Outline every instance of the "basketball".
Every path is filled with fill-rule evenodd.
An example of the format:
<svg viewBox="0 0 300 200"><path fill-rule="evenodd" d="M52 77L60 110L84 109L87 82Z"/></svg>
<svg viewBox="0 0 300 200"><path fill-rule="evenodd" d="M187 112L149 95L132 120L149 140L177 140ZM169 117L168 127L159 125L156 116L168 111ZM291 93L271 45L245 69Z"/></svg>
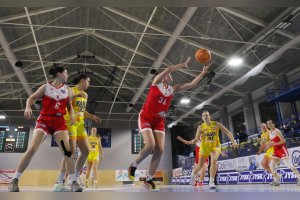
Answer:
<svg viewBox="0 0 300 200"><path fill-rule="evenodd" d="M201 48L197 50L195 54L195 59L200 63L204 64L208 63L211 59L211 55L210 51L206 49Z"/></svg>

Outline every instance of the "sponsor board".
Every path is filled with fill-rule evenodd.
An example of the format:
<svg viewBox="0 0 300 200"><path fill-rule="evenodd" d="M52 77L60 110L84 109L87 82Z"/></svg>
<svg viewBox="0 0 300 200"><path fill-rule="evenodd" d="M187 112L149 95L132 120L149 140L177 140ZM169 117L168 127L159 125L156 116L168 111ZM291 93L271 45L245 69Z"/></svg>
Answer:
<svg viewBox="0 0 300 200"><path fill-rule="evenodd" d="M255 170L257 171L253 171L250 177L250 182L253 183L263 183L264 181L264 177L265 175L263 170Z"/></svg>
<svg viewBox="0 0 300 200"><path fill-rule="evenodd" d="M269 183L273 181L273 176L269 173L262 169L260 164L263 159L265 154L259 154L261 155L256 155L241 157L233 159L218 161L218 170L217 181L221 184L231 184L264 183ZM294 183L297 181L296 177L293 172L289 169L287 169L285 165L281 162L279 165L277 170L280 175L282 183ZM296 147L288 149L289 155L291 159L292 164L300 171L300 147ZM183 170L183 175L190 177L192 169ZM208 183L208 177L206 177L204 183Z"/></svg>
<svg viewBox="0 0 300 200"><path fill-rule="evenodd" d="M239 180L239 173L237 172L235 173L228 173L227 176L227 184L238 184Z"/></svg>
<svg viewBox="0 0 300 200"><path fill-rule="evenodd" d="M173 177L176 177L184 175L183 174L183 168L181 167L179 168L177 168L173 169Z"/></svg>
<svg viewBox="0 0 300 200"><path fill-rule="evenodd" d="M219 174L218 175L217 180L218 184L227 184L227 174L225 173L221 173Z"/></svg>
<svg viewBox="0 0 300 200"><path fill-rule="evenodd" d="M239 177L239 183L249 183L250 182L250 178L252 174L251 172L247 171L243 172L240 172Z"/></svg>
<svg viewBox="0 0 300 200"><path fill-rule="evenodd" d="M294 151L290 152L292 163L295 167L300 167L300 148L296 149Z"/></svg>
<svg viewBox="0 0 300 200"><path fill-rule="evenodd" d="M217 165L218 167L218 171L224 171L235 170L236 168L235 164L235 160L233 159L228 159L230 160L226 160L218 161Z"/></svg>
<svg viewBox="0 0 300 200"><path fill-rule="evenodd" d="M9 184L11 181L15 173L15 170L0 169L0 184Z"/></svg>

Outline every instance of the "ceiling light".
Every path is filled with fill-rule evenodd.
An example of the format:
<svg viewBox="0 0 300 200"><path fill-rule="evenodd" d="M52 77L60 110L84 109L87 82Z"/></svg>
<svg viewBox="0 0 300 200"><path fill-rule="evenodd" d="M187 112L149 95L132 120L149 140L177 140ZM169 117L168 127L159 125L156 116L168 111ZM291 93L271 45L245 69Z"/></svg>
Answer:
<svg viewBox="0 0 300 200"><path fill-rule="evenodd" d="M16 128L13 130L18 131L18 129Z"/></svg>
<svg viewBox="0 0 300 200"><path fill-rule="evenodd" d="M233 58L228 61L228 65L233 66L238 66L242 64L243 63L243 59L239 58Z"/></svg>
<svg viewBox="0 0 300 200"><path fill-rule="evenodd" d="M183 104L189 104L190 103L190 99L186 98L182 98L184 99L181 99L180 103Z"/></svg>
<svg viewBox="0 0 300 200"><path fill-rule="evenodd" d="M4 115L0 115L0 119L6 119L6 116Z"/></svg>

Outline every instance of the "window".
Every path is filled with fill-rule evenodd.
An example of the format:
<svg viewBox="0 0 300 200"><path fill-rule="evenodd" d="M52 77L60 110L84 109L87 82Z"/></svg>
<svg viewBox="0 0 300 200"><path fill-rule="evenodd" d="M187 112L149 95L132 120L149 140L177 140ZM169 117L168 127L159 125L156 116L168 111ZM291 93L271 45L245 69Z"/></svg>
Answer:
<svg viewBox="0 0 300 200"><path fill-rule="evenodd" d="M138 154L140 151L144 146L144 142L143 138L141 134L139 134L139 129L132 129L132 154Z"/></svg>
<svg viewBox="0 0 300 200"><path fill-rule="evenodd" d="M234 115L232 115L232 119L234 132L235 134L237 133L241 133L246 131L245 122L244 115L243 111Z"/></svg>
<svg viewBox="0 0 300 200"><path fill-rule="evenodd" d="M267 120L271 119L275 122L277 122L279 121L278 116L276 105L276 103L274 102L268 102L267 101L260 103L259 106L261 117L262 122L266 122Z"/></svg>

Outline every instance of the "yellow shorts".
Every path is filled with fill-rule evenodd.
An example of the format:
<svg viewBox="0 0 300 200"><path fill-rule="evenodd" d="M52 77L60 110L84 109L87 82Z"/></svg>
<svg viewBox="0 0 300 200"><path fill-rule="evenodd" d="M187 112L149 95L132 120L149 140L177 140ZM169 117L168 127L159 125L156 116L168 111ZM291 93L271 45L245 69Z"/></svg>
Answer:
<svg viewBox="0 0 300 200"><path fill-rule="evenodd" d="M67 125L68 129L68 133L69 133L70 140L82 140L86 138L87 138L87 133L85 129L84 122L83 120L77 121L72 125L70 125L70 121L68 120L66 120Z"/></svg>
<svg viewBox="0 0 300 200"><path fill-rule="evenodd" d="M90 162L97 160L99 161L99 152L97 151L90 151L89 155L88 156L87 161Z"/></svg>
<svg viewBox="0 0 300 200"><path fill-rule="evenodd" d="M220 144L216 146L210 146L206 144L201 143L199 152L199 156L206 157L210 155L210 153L212 153L214 151L221 152L221 144Z"/></svg>
<svg viewBox="0 0 300 200"><path fill-rule="evenodd" d="M272 147L268 149L265 154L266 157L271 158L274 153L274 148Z"/></svg>

